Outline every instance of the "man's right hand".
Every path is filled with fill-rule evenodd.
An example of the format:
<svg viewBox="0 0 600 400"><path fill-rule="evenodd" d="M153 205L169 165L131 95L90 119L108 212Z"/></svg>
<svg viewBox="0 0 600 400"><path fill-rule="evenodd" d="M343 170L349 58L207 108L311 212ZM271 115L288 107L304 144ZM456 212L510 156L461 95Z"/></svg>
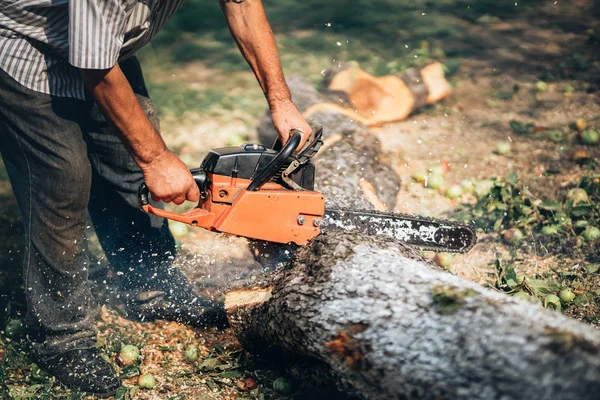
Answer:
<svg viewBox="0 0 600 400"><path fill-rule="evenodd" d="M189 201L198 202L200 197L200 193L197 185L185 164L171 152L165 149L162 153L152 159L149 163L141 165L145 182L152 196L155 201L172 202L178 205L187 200Z"/></svg>

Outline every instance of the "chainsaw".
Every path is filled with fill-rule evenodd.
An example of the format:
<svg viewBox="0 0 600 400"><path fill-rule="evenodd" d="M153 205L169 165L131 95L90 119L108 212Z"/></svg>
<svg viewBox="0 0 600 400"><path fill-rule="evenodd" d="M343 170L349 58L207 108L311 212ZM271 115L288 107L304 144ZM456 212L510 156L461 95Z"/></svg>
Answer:
<svg viewBox="0 0 600 400"><path fill-rule="evenodd" d="M412 215L364 210L326 208L324 195L314 190L315 178L315 167L311 160L322 145L322 128L317 128L300 151L296 151L302 139L300 132L293 132L284 147L278 141L271 150L260 144L243 144L239 146L214 149L209 152L199 167L190 171L200 191L200 201L196 207L181 214L153 206L148 199L150 194L145 182L141 184L138 195L141 208L147 213L210 230L270 242L303 245L324 231L349 231L369 235L386 235L418 248L439 252L466 252L475 244L476 236L473 226L467 224Z"/></svg>

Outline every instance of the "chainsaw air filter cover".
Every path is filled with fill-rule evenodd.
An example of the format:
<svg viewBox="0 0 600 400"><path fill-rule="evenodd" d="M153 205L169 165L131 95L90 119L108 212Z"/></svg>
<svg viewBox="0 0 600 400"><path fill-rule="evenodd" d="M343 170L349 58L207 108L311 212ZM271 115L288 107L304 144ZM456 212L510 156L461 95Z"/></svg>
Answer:
<svg viewBox="0 0 600 400"><path fill-rule="evenodd" d="M263 169L277 156L278 152L258 144L243 144L239 146L225 147L211 150L207 155L201 165L201 169L210 174L252 180L258 172ZM308 163L291 176L292 180L306 190L314 191L314 166ZM273 180L280 184L283 183L280 177L281 173L278 173ZM289 160L281 169L281 172L295 159L291 156Z"/></svg>

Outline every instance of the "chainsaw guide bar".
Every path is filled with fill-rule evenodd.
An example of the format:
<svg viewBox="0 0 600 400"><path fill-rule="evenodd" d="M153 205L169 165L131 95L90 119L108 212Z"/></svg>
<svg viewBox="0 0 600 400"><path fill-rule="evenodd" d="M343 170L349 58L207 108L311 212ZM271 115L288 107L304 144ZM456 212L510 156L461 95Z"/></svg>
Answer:
<svg viewBox="0 0 600 400"><path fill-rule="evenodd" d="M344 231L355 232L371 236L380 235L390 236L404 243L427 251L457 253L464 253L470 250L476 242L476 234L473 226L452 221L398 213L390 213L374 211L343 209L326 209L321 224L321 228L323 232L336 231Z"/></svg>

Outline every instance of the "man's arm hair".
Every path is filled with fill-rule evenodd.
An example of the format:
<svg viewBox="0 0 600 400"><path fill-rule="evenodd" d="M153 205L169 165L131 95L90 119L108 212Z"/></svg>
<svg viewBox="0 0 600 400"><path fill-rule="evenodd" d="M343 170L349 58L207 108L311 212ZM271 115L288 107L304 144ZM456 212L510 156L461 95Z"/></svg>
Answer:
<svg viewBox="0 0 600 400"><path fill-rule="evenodd" d="M262 2L258 0L218 0L227 21L230 31L240 50L255 74L268 102L272 110L280 105L291 104L291 96L283 75L274 36L266 16Z"/></svg>
<svg viewBox="0 0 600 400"><path fill-rule="evenodd" d="M129 83L120 68L118 64L109 69L99 70L91 70L81 69L81 74L85 83L102 109L107 118L115 127L138 165L148 164L166 150L166 146L162 138L145 115Z"/></svg>

